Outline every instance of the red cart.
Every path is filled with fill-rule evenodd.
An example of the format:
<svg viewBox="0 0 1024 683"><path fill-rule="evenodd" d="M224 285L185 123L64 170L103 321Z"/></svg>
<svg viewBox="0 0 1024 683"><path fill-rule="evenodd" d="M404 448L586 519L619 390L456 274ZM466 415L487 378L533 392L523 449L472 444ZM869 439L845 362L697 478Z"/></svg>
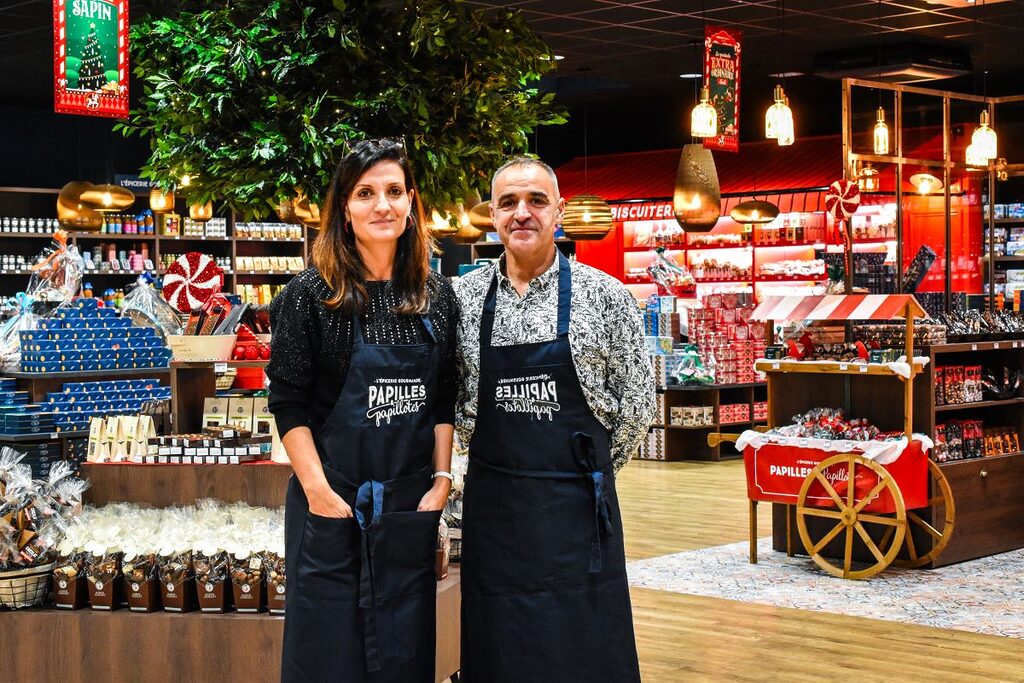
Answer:
<svg viewBox="0 0 1024 683"><path fill-rule="evenodd" d="M772 403L784 394L791 404L793 394L806 395L809 404L816 400L812 376L845 375L847 396L852 383L901 381L904 393L904 440L892 442L836 442L764 435L749 431L739 438L745 464L750 512L750 561L756 564L757 504L760 500L795 507L795 520L805 551L822 569L840 578L859 579L874 576L895 562L907 566L923 566L939 555L948 543L954 527L955 509L950 486L938 466L928 458L929 440L912 435L912 383L922 367L913 357L913 317L926 315L911 295L851 295L806 297L766 297L750 317L754 320L888 320L898 316L906 319L906 363L879 364L777 360L758 360L754 366L768 376L769 428L778 421ZM865 566L855 567L855 538L869 551ZM791 513L786 510L786 550L792 555ZM786 383L801 376L805 381ZM919 512L930 507L929 515Z"/></svg>

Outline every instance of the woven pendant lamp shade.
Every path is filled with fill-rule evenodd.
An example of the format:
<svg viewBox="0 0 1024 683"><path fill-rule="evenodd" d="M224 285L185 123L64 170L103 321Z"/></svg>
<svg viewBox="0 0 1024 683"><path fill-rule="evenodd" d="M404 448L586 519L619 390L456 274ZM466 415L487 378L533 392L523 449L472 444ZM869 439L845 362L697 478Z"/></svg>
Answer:
<svg viewBox="0 0 1024 683"><path fill-rule="evenodd" d="M67 184L61 189L57 199L57 218L61 227L76 231L98 231L102 228L104 221L102 214L81 201L81 194L85 191L94 187L91 183L80 181L74 181Z"/></svg>
<svg viewBox="0 0 1024 683"><path fill-rule="evenodd" d="M721 204L720 187L714 160L711 151L698 144L689 144L684 146L678 168L673 199L673 209L676 220L683 229L689 232L707 232L713 228L721 214Z"/></svg>
<svg viewBox="0 0 1024 683"><path fill-rule="evenodd" d="M211 220L213 216L213 211L212 202L207 202L204 204L191 204L189 207L189 216L191 220L198 222L205 222Z"/></svg>
<svg viewBox="0 0 1024 683"><path fill-rule="evenodd" d="M308 197L303 195L296 198L292 203L294 212L297 220L301 223L308 226L318 228L321 226L321 218L318 205L311 202Z"/></svg>
<svg viewBox="0 0 1024 683"><path fill-rule="evenodd" d="M295 212L294 201L290 199L286 199L280 201L275 211L278 217L282 222L289 223L296 223L298 220Z"/></svg>
<svg viewBox="0 0 1024 683"><path fill-rule="evenodd" d="M487 232L496 232L489 210L489 202L484 201L476 203L469 211L469 216L471 224L478 229Z"/></svg>
<svg viewBox="0 0 1024 683"><path fill-rule="evenodd" d="M779 216L779 211L778 207L770 202L759 200L748 200L738 204L730 211L730 216L734 221L744 224L762 224L769 223Z"/></svg>
<svg viewBox="0 0 1024 683"><path fill-rule="evenodd" d="M562 228L567 238L579 241L584 240L599 240L606 236L611 229L613 222L613 218L610 206L604 199L596 195L588 194L581 194L574 197L566 203L562 223Z"/></svg>
<svg viewBox="0 0 1024 683"><path fill-rule="evenodd" d="M155 213L161 213L170 212L174 211L175 195L173 191L163 191L158 187L154 187L150 189L149 200L151 210Z"/></svg>

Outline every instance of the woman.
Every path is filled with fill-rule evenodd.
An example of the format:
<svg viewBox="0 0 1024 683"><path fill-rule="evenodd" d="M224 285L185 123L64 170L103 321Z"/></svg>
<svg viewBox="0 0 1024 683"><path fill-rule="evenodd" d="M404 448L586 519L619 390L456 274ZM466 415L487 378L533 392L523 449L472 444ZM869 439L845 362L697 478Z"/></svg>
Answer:
<svg viewBox="0 0 1024 683"><path fill-rule="evenodd" d="M286 502L286 551L287 594L282 681L399 681L412 683L434 681L435 623L434 553L439 516L451 486L450 466L456 385L454 353L457 310L451 283L429 269L430 237L411 215L414 193L409 163L399 142L359 141L337 167L323 208L323 230L311 249L312 266L295 278L271 304L273 328L270 404L295 474L290 480Z"/></svg>

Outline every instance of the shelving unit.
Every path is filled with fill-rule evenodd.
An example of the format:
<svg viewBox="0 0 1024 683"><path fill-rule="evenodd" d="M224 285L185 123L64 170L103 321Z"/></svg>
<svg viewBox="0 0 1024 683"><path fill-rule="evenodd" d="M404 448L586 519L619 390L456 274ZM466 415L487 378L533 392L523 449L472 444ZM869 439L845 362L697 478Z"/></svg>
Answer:
<svg viewBox="0 0 1024 683"><path fill-rule="evenodd" d="M265 368L269 361L215 361L187 362L173 361L170 365L170 385L172 389L172 402L171 409L173 429L177 433L193 433L201 431L204 399L216 395L216 375L219 367L250 368Z"/></svg>
<svg viewBox="0 0 1024 683"><path fill-rule="evenodd" d="M471 249L471 263L481 258L492 259L498 258L504 250L504 245L499 241L487 241L482 237L479 241L470 245ZM573 256L576 252L576 243L573 239L563 238L555 238L555 244L560 251L567 256ZM492 235L495 233L485 233L485 235Z"/></svg>
<svg viewBox="0 0 1024 683"><path fill-rule="evenodd" d="M665 421L652 427L665 429L665 459L669 461L685 460L716 461L736 459L742 456L729 445L708 446L707 433L723 429L741 431L766 421L753 419L755 402L767 401L767 385L761 382L727 385L681 386L668 386L660 389L658 395ZM671 407L710 406L714 409L712 425L694 426L670 425ZM751 420L721 424L719 408L725 404L748 404Z"/></svg>
<svg viewBox="0 0 1024 683"><path fill-rule="evenodd" d="M161 276L164 271L161 261L162 254L201 251L215 257L229 257L234 265L238 256L301 256L304 264L308 263L308 240L313 236L303 227L303 237L298 239L269 239L235 236L235 215L227 215L227 236L219 237L146 234L113 234L75 231L69 232L70 242L82 251L101 243L117 243L118 249L128 251L133 244L146 244L149 248L149 258L155 265L154 271ZM0 216L52 217L59 189L0 187ZM23 255L29 260L33 259L52 237L49 233L0 232L0 254ZM294 269L283 271L253 270L240 271L225 268L225 290L234 293L239 284L254 285L266 283L280 284L300 271ZM83 273L83 282L98 280L97 289L130 285L143 271L110 271L90 270ZM30 276L30 270L0 270L0 295L10 295L25 287L14 278ZM140 194L136 203L145 202Z"/></svg>

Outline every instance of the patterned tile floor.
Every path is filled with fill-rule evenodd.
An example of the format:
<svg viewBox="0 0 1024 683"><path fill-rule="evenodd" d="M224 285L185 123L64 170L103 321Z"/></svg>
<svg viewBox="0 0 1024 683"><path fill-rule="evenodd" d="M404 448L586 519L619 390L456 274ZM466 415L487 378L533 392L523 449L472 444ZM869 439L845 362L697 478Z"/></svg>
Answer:
<svg viewBox="0 0 1024 683"><path fill-rule="evenodd" d="M969 631L1024 639L1024 549L933 570L891 568L870 580L858 581L838 579L824 573L810 559L800 556L789 558L783 553L772 551L770 538L761 538L758 544L759 564L748 564L746 542L707 548L629 563L629 578L631 586L733 600Z"/></svg>

